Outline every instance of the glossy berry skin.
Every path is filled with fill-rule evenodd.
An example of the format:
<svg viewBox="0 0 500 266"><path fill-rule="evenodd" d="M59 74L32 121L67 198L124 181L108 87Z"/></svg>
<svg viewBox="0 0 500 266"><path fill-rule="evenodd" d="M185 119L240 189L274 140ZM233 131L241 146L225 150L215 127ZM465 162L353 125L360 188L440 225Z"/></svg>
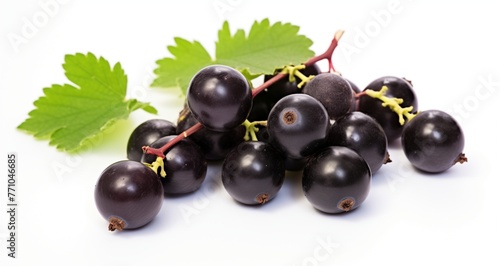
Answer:
<svg viewBox="0 0 500 266"><path fill-rule="evenodd" d="M284 181L285 173L285 169L282 156L271 146L267 143L256 141L248 141L240 144L227 155L222 166L222 182L226 190L232 198L241 203L249 205L254 205L263 204L273 199L281 188Z"/></svg>
<svg viewBox="0 0 500 266"><path fill-rule="evenodd" d="M387 107L383 107L381 101L366 95L362 95L358 100L358 110L371 116L382 126L386 135L388 142L390 143L399 138L401 134L403 127L399 122L399 118L398 115ZM364 90L369 90L380 91L383 86L387 86L388 89L385 96L392 98L398 98L403 99L403 103L399 106L404 107L413 106L413 113L416 113L418 109L418 102L411 83L402 78L390 76L385 76L372 81Z"/></svg>
<svg viewBox="0 0 500 266"><path fill-rule="evenodd" d="M326 213L340 213L350 211L360 206L365 200L369 193L371 181L371 173L369 167L362 157L349 148L337 146L330 146L311 156L303 171L302 184L303 191L307 199L316 209Z"/></svg>
<svg viewBox="0 0 500 266"><path fill-rule="evenodd" d="M100 214L110 223L109 230L135 229L143 226L150 222L159 212L161 208L163 200L163 187L155 172L140 162L124 160L114 163L106 168L101 174L95 186L94 195L95 203ZM114 223L112 222L117 219L123 222Z"/></svg>
<svg viewBox="0 0 500 266"><path fill-rule="evenodd" d="M436 173L442 172L453 166L456 162L460 162L463 158L464 136L460 126L450 115L442 111L436 110L428 110L417 114L414 118L407 122L403 129L401 140L405 155L414 167L425 172Z"/></svg>
<svg viewBox="0 0 500 266"><path fill-rule="evenodd" d="M151 119L142 123L134 129L129 138L127 145L127 157L129 160L140 161L142 157L143 153L142 147L149 145L158 139L165 136L169 135L176 134L176 128L175 124L167 120L161 119Z"/></svg>
<svg viewBox="0 0 500 266"><path fill-rule="evenodd" d="M332 73L323 73L316 76L305 85L303 92L306 94L310 95L318 100L323 104L327 111L330 119L335 120L343 116L351 111L354 105L354 98L353 91L348 81L339 75Z"/></svg>
<svg viewBox="0 0 500 266"><path fill-rule="evenodd" d="M269 135L269 142L285 155L284 156L293 159L300 159L308 156L314 153L317 149L323 145L327 137L330 124L327 112L323 105L313 97L306 94L291 94L278 101L269 114L267 126Z"/></svg>
<svg viewBox="0 0 500 266"><path fill-rule="evenodd" d="M342 146L347 147L355 151L363 157L368 164L373 174L379 170L380 168L386 161L388 153L388 146L386 137L384 132L380 125L371 117L361 112L356 111L346 115L335 122L330 129L327 145L334 146Z"/></svg>
<svg viewBox="0 0 500 266"><path fill-rule="evenodd" d="M164 192L168 195L185 194L195 191L200 188L206 176L207 168L207 163L201 150L195 143L188 139L183 139L165 152L164 164L166 175L165 177L160 176L158 171L158 176L163 186ZM177 135L172 135L161 138L150 145L152 148L160 148L173 139ZM156 160L156 156L148 154L145 154L141 161L147 163L151 163Z"/></svg>
<svg viewBox="0 0 500 266"><path fill-rule="evenodd" d="M201 149L207 161L218 161L224 159L229 152L240 143L244 141L244 137L246 130L245 126L240 125L228 131L222 132L210 130L206 128L202 128L188 137L191 140L197 144ZM177 124L177 134L180 134L198 122L189 110L186 110L181 117L179 117Z"/></svg>
<svg viewBox="0 0 500 266"><path fill-rule="evenodd" d="M216 131L227 131L242 124L248 116L252 106L252 94L251 89L245 77L239 72L231 67L220 65L211 65L202 69L193 77L187 90L187 102L189 107L195 118L207 128Z"/></svg>
<svg viewBox="0 0 500 266"><path fill-rule="evenodd" d="M269 100L273 103L275 103L285 96L296 93L302 93L302 88L298 88L298 84L302 81L295 75L295 81L291 82L290 81L289 77L283 78L274 83L267 88L267 96ZM307 77L313 75L317 75L321 73L321 71L317 65L313 63L313 65L308 66L302 70L298 70ZM265 75L264 82L275 76L273 75Z"/></svg>

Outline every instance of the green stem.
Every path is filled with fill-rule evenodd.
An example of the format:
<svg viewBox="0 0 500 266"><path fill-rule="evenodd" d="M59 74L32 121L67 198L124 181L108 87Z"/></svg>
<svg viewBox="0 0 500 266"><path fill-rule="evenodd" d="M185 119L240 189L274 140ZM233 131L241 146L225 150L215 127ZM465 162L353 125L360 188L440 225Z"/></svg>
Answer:
<svg viewBox="0 0 500 266"><path fill-rule="evenodd" d="M243 124L245 126L246 130L244 138L245 141L250 141L248 140L254 141L258 141L258 139L256 133L257 131L258 133L259 129L257 126L261 125L262 126L267 126L267 121L256 121L250 122L249 120L245 120Z"/></svg>
<svg viewBox="0 0 500 266"><path fill-rule="evenodd" d="M306 76L301 72L298 70L302 70L306 68L306 65L301 64L303 65L293 66L287 66L279 73L284 74L288 74L289 76L289 81L291 82L295 82L297 76L301 81L297 86L299 89L312 79L315 75Z"/></svg>
<svg viewBox="0 0 500 266"><path fill-rule="evenodd" d="M385 96L386 91L387 92L388 88L387 86L383 86L380 91L367 90L359 94L362 95L366 95L379 100L382 101L382 107L388 107L399 116L399 124L404 125L405 121L405 117L409 121L414 118L416 114L411 113L413 106L405 107L404 108L399 105L403 103L403 99L399 98L393 98Z"/></svg>
<svg viewBox="0 0 500 266"><path fill-rule="evenodd" d="M290 65L291 66L286 66L286 67L282 69L280 73L287 74L289 75L289 82L295 82L296 80L295 76L295 72L298 72L298 70L302 70L305 69L305 65L300 65L296 66Z"/></svg>
<svg viewBox="0 0 500 266"><path fill-rule="evenodd" d="M164 162L162 157L157 156L156 160L152 163L143 163L150 168L156 173L158 172L158 168L162 168L161 169L160 175L164 178L166 177L166 173L164 169Z"/></svg>

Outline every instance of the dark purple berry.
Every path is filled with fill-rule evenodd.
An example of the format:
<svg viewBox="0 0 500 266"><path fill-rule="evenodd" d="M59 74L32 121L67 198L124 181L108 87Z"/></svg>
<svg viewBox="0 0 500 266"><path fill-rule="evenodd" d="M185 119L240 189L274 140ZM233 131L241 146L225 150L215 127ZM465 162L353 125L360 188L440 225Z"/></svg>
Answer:
<svg viewBox="0 0 500 266"><path fill-rule="evenodd" d="M273 103L275 103L285 96L296 93L302 93L302 89L297 86L301 81L299 77L295 76L295 81L291 82L290 81L289 77L282 78L267 88L267 93L266 97ZM321 71L317 65L315 64L308 66L304 70L299 70L303 75L307 77L313 75L317 75L321 73ZM265 82L275 76L273 75L265 75L264 80Z"/></svg>
<svg viewBox="0 0 500 266"><path fill-rule="evenodd" d="M316 76L305 85L303 92L306 94L310 95L318 100L323 104L327 111L330 119L335 120L345 115L351 111L354 104L354 100L353 91L348 81L339 75L332 73L323 73Z"/></svg>
<svg viewBox="0 0 500 266"><path fill-rule="evenodd" d="M162 184L165 194L185 194L195 191L200 188L206 176L207 168L207 163L201 150L195 143L188 139L183 139L170 148L164 153L165 157L163 160L166 176L162 177L159 172L157 173ZM150 147L155 148L160 148L173 139L177 135L171 135L160 139L151 144ZM145 163L151 163L156 160L156 156L145 153L141 161Z"/></svg>
<svg viewBox="0 0 500 266"><path fill-rule="evenodd" d="M211 161L223 160L228 152L229 152L240 143L243 142L246 130L245 126L240 125L225 132L214 131L206 128L202 128L188 137L191 140L197 144L201 148L206 160ZM177 134L180 134L198 122L188 109L182 112L177 123Z"/></svg>
<svg viewBox="0 0 500 266"><path fill-rule="evenodd" d="M405 155L414 167L423 171L433 173L443 172L457 163L462 163L468 160L463 153L464 143L464 136L460 126L450 115L442 111L436 110L427 110L419 113L412 119L405 124L401 139Z"/></svg>
<svg viewBox="0 0 500 266"><path fill-rule="evenodd" d="M282 157L270 144L258 141L248 141L240 144L228 154L222 165L222 182L226 190L232 198L241 203L249 205L254 205L263 204L271 200L276 196L284 181L285 173L285 169Z"/></svg>
<svg viewBox="0 0 500 266"><path fill-rule="evenodd" d="M167 120L161 119L151 119L142 123L134 129L129 138L127 145L127 159L140 162L143 153L142 146L148 146L155 141L160 138L169 135L176 134L176 126L171 122Z"/></svg>
<svg viewBox="0 0 500 266"><path fill-rule="evenodd" d="M300 159L308 156L314 153L317 149L323 145L326 139L330 125L330 121L326 110L322 104L314 98L306 94L291 94L283 98L274 106L269 115L268 124L269 142L287 157L294 159Z"/></svg>
<svg viewBox="0 0 500 266"><path fill-rule="evenodd" d="M383 128L389 143L400 137L403 127L404 126L400 124L398 115L388 107L384 107L379 99L372 98L367 95L362 95L358 100L358 110L369 115L375 119ZM412 84L403 78L389 76L385 76L375 80L368 85L365 89L365 91L369 89L375 91L380 91L385 85L388 89L384 95L390 98L399 98L404 101L399 106L404 107L414 106L413 107L412 113L417 113L418 104L416 96L413 90Z"/></svg>
<svg viewBox="0 0 500 266"><path fill-rule="evenodd" d="M162 185L155 172L140 162L126 160L117 162L107 167L101 174L95 186L94 197L97 208L99 212L109 223L108 228L110 231L127 229L133 229L141 227L152 221L154 217L158 214L161 208L163 200L163 190Z"/></svg>
<svg viewBox="0 0 500 266"><path fill-rule="evenodd" d="M187 102L190 109L196 119L208 129L216 131L227 131L242 124L247 118L250 112L252 105L252 93L248 82L244 76L239 72L231 67L220 65L211 65L200 70L192 79L187 91Z"/></svg>
<svg viewBox="0 0 500 266"><path fill-rule="evenodd" d="M379 170L382 165L388 161L388 146L386 137L384 132L380 125L371 117L363 113L357 111L348 114L335 122L330 129L328 140L328 144L332 146L342 146L347 147L355 151L363 157L370 167L372 174Z"/></svg>
<svg viewBox="0 0 500 266"><path fill-rule="evenodd" d="M360 206L365 200L369 193L371 181L371 173L369 167L363 158L358 154L349 148L336 146L330 146L311 156L303 171L302 186L303 190L308 201L317 209L326 213L340 213L350 211Z"/></svg>

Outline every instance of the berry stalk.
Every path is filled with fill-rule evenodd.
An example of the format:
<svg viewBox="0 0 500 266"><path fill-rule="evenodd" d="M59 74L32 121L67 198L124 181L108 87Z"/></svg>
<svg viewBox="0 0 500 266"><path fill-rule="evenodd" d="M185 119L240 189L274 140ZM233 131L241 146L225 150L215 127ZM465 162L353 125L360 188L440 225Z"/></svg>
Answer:
<svg viewBox="0 0 500 266"><path fill-rule="evenodd" d="M171 147L183 139L203 128L202 124L198 122L198 123L193 126L182 133L160 148L152 148L148 146L142 146L143 153L155 155L158 157L163 158L165 157L164 153ZM309 66L314 64L319 61L323 60L327 60L329 67L329 71L336 72L333 66L332 59L333 53L338 45L338 43L344 32L343 30L338 30L335 34L329 46L326 51L319 55L313 57L304 63L305 66ZM254 97L262 91L271 85L288 75L289 74L279 73L272 78L265 82L259 86L252 90L252 97Z"/></svg>
<svg viewBox="0 0 500 266"><path fill-rule="evenodd" d="M413 109L413 106L406 107L404 108L399 105L403 103L403 99L397 98L391 98L384 95L388 90L387 86L383 86L381 90L379 91L367 90L363 92L356 94L356 98L366 95L373 98L378 99L382 102L382 106L390 108L393 112L397 114L399 119L399 123L403 126L405 122L405 117L409 121L414 118L416 114L411 113Z"/></svg>
<svg viewBox="0 0 500 266"><path fill-rule="evenodd" d="M177 136L169 142L160 148L159 149L155 148L152 148L148 146L143 146L142 149L144 153L149 154L156 155L156 156L161 158L165 158L165 157L164 153L171 147L183 139L195 133L202 128L203 128L203 125L199 122L194 125Z"/></svg>
<svg viewBox="0 0 500 266"><path fill-rule="evenodd" d="M319 55L313 57L308 60L304 65L309 66L314 64L319 61L323 60L327 60L329 65L329 71L336 72L333 66L332 60L332 56L334 51L338 45L338 43L344 32L343 30L338 30L335 34L329 46L325 52ZM254 97L262 91L270 86L279 80L289 75L285 73L279 73L272 78L265 82L259 86L252 90L252 96Z"/></svg>

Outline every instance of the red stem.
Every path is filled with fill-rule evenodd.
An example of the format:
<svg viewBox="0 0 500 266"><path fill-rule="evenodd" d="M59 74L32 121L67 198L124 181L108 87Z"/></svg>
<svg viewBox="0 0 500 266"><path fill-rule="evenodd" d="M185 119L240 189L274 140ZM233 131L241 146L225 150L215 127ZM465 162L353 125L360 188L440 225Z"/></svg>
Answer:
<svg viewBox="0 0 500 266"><path fill-rule="evenodd" d="M147 146L142 147L144 153L149 154L155 155L159 157L164 158L165 157L164 153L171 147L183 139L203 128L203 127L199 122L185 131L174 138L166 144L160 148L154 148ZM313 57L304 63L305 66L310 66L321 60L327 60L329 65L329 71L335 72L332 61L332 56L334 51L338 44L338 43L344 32L345 31L339 30L335 34L327 50L323 53L319 55ZM255 97L259 93L264 90L268 87L284 77L289 75L280 73L262 84L256 88L252 90L252 97Z"/></svg>
<svg viewBox="0 0 500 266"><path fill-rule="evenodd" d="M147 146L143 146L142 149L144 153L148 154L152 154L157 156L163 158L165 157L164 153L171 147L183 139L186 138L192 134L193 134L202 128L203 128L203 125L199 122L194 125L175 137L159 149L158 148L154 148Z"/></svg>
<svg viewBox="0 0 500 266"><path fill-rule="evenodd" d="M319 61L323 60L327 60L329 64L329 71L336 72L333 66L332 61L332 56L334 51L338 44L338 43L344 32L343 30L337 31L328 48L325 52L319 55L313 57L308 60L304 65L309 66L314 64ZM262 91L279 80L289 75L287 74L280 74L282 73L276 75L256 88L252 90L252 96L254 97Z"/></svg>
<svg viewBox="0 0 500 266"><path fill-rule="evenodd" d="M343 30L340 30L335 33L334 37L331 42L330 45L327 50L323 53L308 60L305 64L307 66L313 65L315 63L321 60L325 59L328 61L329 65L329 70L335 72L336 72L333 66L332 59L332 55L338 44L338 43L344 32Z"/></svg>
<svg viewBox="0 0 500 266"><path fill-rule="evenodd" d="M366 95L368 94L364 91L357 93L354 95L356 99L358 99L362 96Z"/></svg>
<svg viewBox="0 0 500 266"><path fill-rule="evenodd" d="M252 90L252 97L254 97L274 83L283 78L289 75L280 73L278 74L277 74L270 79L265 82Z"/></svg>

